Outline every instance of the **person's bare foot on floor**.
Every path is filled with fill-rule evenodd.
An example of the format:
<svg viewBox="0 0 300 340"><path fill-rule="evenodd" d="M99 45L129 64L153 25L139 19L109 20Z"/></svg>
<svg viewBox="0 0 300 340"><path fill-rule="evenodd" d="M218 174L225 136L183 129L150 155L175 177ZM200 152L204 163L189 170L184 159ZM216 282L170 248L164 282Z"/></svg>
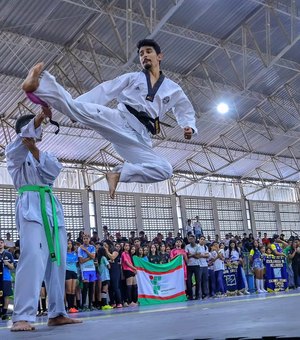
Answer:
<svg viewBox="0 0 300 340"><path fill-rule="evenodd" d="M69 318L65 316L61 315L54 318L49 318L48 322L48 326L58 326L70 324L82 323L82 321L81 320Z"/></svg>
<svg viewBox="0 0 300 340"><path fill-rule="evenodd" d="M28 321L16 321L18 322L14 322L10 330L13 332L30 331L36 330L35 329L35 327L31 325Z"/></svg>
<svg viewBox="0 0 300 340"><path fill-rule="evenodd" d="M42 61L31 68L27 76L22 85L22 89L26 92L33 92L38 88L39 84L39 79L40 75L43 70L44 66L44 64Z"/></svg>
<svg viewBox="0 0 300 340"><path fill-rule="evenodd" d="M115 197L115 193L117 186L119 182L120 177L120 173L118 173L110 172L106 174L106 179L108 183L109 189L109 194L112 199L116 198Z"/></svg>

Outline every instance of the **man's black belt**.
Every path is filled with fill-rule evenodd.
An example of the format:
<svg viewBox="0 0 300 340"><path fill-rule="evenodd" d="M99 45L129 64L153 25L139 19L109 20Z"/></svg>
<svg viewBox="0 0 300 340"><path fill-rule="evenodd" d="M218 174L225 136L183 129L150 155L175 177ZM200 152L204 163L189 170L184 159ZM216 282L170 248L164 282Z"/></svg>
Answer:
<svg viewBox="0 0 300 340"><path fill-rule="evenodd" d="M147 129L152 135L155 135L160 133L160 124L169 127L173 127L170 125L159 121L159 117L153 118L147 113L143 111L138 111L129 105L125 104L126 107L128 111L138 119Z"/></svg>

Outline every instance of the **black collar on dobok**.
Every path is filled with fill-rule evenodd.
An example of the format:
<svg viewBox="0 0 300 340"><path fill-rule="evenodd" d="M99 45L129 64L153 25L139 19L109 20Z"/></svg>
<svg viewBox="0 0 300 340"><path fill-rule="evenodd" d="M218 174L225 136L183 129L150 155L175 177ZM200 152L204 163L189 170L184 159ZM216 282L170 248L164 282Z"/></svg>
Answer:
<svg viewBox="0 0 300 340"><path fill-rule="evenodd" d="M160 76L156 83L155 83L153 87L152 87L150 78L150 74L148 70L143 70L144 73L146 77L147 82L148 92L146 98L146 100L153 102L155 95L157 92L162 83L165 78L161 70L160 72Z"/></svg>

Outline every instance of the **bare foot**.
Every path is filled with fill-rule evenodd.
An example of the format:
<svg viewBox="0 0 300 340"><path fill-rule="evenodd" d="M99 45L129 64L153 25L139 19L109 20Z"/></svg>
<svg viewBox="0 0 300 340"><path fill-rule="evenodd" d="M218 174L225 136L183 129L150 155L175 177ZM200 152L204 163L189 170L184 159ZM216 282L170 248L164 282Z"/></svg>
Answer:
<svg viewBox="0 0 300 340"><path fill-rule="evenodd" d="M44 63L42 62L41 62L32 67L29 72L25 80L22 85L22 89L26 92L33 92L38 88L39 84L39 78L42 71L44 67Z"/></svg>
<svg viewBox="0 0 300 340"><path fill-rule="evenodd" d="M117 186L119 182L120 177L120 173L116 173L110 172L106 174L106 179L108 183L109 189L109 194L112 199L116 198L115 197L115 193Z"/></svg>
<svg viewBox="0 0 300 340"><path fill-rule="evenodd" d="M35 330L35 327L31 325L28 321L16 321L18 322L14 322L10 330L13 332L27 331L31 331Z"/></svg>
<svg viewBox="0 0 300 340"><path fill-rule="evenodd" d="M58 326L62 325L71 324L82 323L82 321L81 320L69 318L65 316L61 315L54 318L49 318L48 322L48 326Z"/></svg>

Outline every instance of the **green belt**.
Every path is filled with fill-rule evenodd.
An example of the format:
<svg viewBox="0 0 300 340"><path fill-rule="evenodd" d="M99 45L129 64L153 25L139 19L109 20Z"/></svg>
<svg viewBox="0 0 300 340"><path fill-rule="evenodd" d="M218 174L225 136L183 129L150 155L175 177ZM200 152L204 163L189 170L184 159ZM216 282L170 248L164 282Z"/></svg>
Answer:
<svg viewBox="0 0 300 340"><path fill-rule="evenodd" d="M25 192L31 191L40 193L40 198L42 218L49 250L50 256L51 261L53 262L57 261L57 265L60 266L61 261L60 256L60 249L59 240L58 225L55 200L52 192L52 188L48 186L26 185L19 188L18 193L21 194ZM54 227L54 233L56 249L56 253L55 254L54 245L51 232L47 213L46 208L46 193L50 194L53 217Z"/></svg>

